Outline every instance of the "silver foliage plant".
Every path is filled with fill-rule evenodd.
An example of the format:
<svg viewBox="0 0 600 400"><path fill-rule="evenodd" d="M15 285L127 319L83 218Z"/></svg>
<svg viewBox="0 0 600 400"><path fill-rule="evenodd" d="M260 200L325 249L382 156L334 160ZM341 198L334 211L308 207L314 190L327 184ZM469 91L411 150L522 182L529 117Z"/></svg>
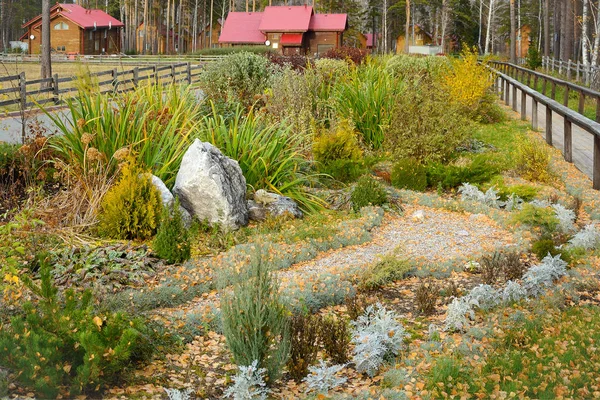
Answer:
<svg viewBox="0 0 600 400"><path fill-rule="evenodd" d="M586 250L594 249L600 246L600 231L595 223L592 223L587 225L577 233L573 236L569 242L569 247L578 247L582 248Z"/></svg>
<svg viewBox="0 0 600 400"><path fill-rule="evenodd" d="M233 385L226 389L224 393L224 397L236 400L261 400L267 398L268 391L264 378L267 371L265 368L258 368L258 360L255 360L250 366L239 366L239 371L233 378Z"/></svg>
<svg viewBox="0 0 600 400"><path fill-rule="evenodd" d="M448 331L464 331L468 328L470 319L474 319L475 315L472 300L469 296L464 296L459 298L454 298L452 302L448 306L444 329Z"/></svg>
<svg viewBox="0 0 600 400"><path fill-rule="evenodd" d="M359 317L356 321L352 322L352 341L355 346L353 353L353 361L358 372L374 376L384 361L397 355L403 346L403 341L407 334L402 324L396 321L396 316L394 312L386 310L380 303L367 307L364 314Z"/></svg>
<svg viewBox="0 0 600 400"><path fill-rule="evenodd" d="M472 289L467 296L471 299L469 303L478 308L485 310L491 309L500 303L500 295L496 289L489 285L485 284L480 284Z"/></svg>
<svg viewBox="0 0 600 400"><path fill-rule="evenodd" d="M342 377L338 377L337 375L344 367L344 365L335 365L328 367L324 361L320 360L320 364L317 366L313 366L309 367L310 374L302 380L307 384L307 392L315 392L319 394L328 395L329 391L338 387L346 382L348 378Z"/></svg>
<svg viewBox="0 0 600 400"><path fill-rule="evenodd" d="M517 282L509 280L506 284L501 294L502 301L505 303L517 302L527 297L527 292L523 286Z"/></svg>
<svg viewBox="0 0 600 400"><path fill-rule="evenodd" d="M466 201L470 201L479 202L491 207L495 208L499 208L501 205L496 189L492 186L484 193L475 186L468 183L464 183L459 187L458 191L461 195L461 200Z"/></svg>
<svg viewBox="0 0 600 400"><path fill-rule="evenodd" d="M523 275L523 285L529 296L537 297L543 294L547 288L551 286L554 282L567 274L567 263L560 258L560 254L554 256L548 255L543 259L541 264L532 267Z"/></svg>
<svg viewBox="0 0 600 400"><path fill-rule="evenodd" d="M560 204L553 204L552 207L554 209L557 220L558 219L559 223L558 227L561 232L565 233L569 233L575 231L575 224L574 224L576 217L575 212L572 210L567 208Z"/></svg>
<svg viewBox="0 0 600 400"><path fill-rule="evenodd" d="M194 390L188 389L183 390L175 389L164 388L165 392L166 392L169 399L170 400L190 400L190 395L193 391Z"/></svg>

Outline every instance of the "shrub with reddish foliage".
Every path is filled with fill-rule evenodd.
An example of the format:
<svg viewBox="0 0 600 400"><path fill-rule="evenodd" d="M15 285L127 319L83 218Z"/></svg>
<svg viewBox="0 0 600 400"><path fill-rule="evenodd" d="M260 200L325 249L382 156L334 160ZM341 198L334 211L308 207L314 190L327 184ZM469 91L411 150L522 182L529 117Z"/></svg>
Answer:
<svg viewBox="0 0 600 400"><path fill-rule="evenodd" d="M307 68L310 64L311 67L314 66L313 62L307 57L299 54L295 55L282 55L274 53L269 53L267 56L271 63L282 67L286 66L290 66L294 71L302 71Z"/></svg>
<svg viewBox="0 0 600 400"><path fill-rule="evenodd" d="M361 64L367 55L367 51L362 49L350 47L340 47L338 48L333 48L321 55L321 58L326 58L346 60L351 60L355 64Z"/></svg>

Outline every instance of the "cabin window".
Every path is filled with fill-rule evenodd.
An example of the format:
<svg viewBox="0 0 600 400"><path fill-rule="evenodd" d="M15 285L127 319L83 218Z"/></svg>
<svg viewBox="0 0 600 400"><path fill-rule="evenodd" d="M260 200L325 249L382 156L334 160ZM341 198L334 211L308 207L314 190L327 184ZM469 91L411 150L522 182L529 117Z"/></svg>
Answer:
<svg viewBox="0 0 600 400"><path fill-rule="evenodd" d="M67 24L63 22L60 22L55 25L54 26L54 30L68 30L69 28L68 24Z"/></svg>

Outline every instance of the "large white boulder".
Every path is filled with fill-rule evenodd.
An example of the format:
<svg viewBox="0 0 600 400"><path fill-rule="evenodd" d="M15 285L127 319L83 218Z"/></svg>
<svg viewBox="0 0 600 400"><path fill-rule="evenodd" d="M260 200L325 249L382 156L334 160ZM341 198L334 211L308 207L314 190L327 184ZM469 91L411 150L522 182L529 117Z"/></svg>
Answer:
<svg viewBox="0 0 600 400"><path fill-rule="evenodd" d="M175 201L174 195L170 192L168 188L160 178L154 175L151 175L151 182L157 189L160 193L161 199L163 206L167 207L172 208ZM190 226L192 221L192 217L188 211L180 205L179 209L181 213L182 219L186 227Z"/></svg>
<svg viewBox="0 0 600 400"><path fill-rule="evenodd" d="M245 198L246 192L246 181L237 162L223 155L220 150L209 143L202 142L196 139L183 156L180 168L177 175L173 193L179 197L182 206L201 221L206 221L213 225L217 224L226 230L235 229L248 224L248 210Z"/></svg>

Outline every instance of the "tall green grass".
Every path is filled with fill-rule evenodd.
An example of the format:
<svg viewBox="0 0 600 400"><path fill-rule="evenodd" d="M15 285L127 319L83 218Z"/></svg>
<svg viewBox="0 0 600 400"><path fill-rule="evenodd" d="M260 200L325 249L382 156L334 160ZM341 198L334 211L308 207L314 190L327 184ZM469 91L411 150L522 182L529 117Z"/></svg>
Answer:
<svg viewBox="0 0 600 400"><path fill-rule="evenodd" d="M321 208L323 202L315 196L308 193L304 190L304 186L310 183L311 176L304 174L308 161L298 152L304 140L301 134L293 134L285 123L269 123L262 115L258 115L252 110L247 114L242 106L238 106L233 118L227 119L218 113L216 108L213 104L213 113L203 119L200 131L200 139L209 142L219 149L227 156L238 161L249 186L254 189L264 189L287 196L297 201L306 212Z"/></svg>
<svg viewBox="0 0 600 400"><path fill-rule="evenodd" d="M115 97L100 95L89 90L81 90L76 98L67 101L68 111L66 121L56 114L46 113L60 131L60 135L53 138L50 145L61 159L71 166L75 165L86 175L93 167L95 162L103 162L110 173L114 172L119 161L125 152L134 154L138 164L147 168L164 181L170 188L174 182L183 155L196 134L200 114L199 107L192 92L188 88L181 86L148 85L139 88L132 92L120 94Z"/></svg>
<svg viewBox="0 0 600 400"><path fill-rule="evenodd" d="M373 149L381 149L384 139L384 133L387 126L389 126L396 98L402 89L402 83L385 70L381 64L371 60L365 64L352 70L347 76L336 85L334 91L336 110L339 116L351 120L362 136L364 144Z"/></svg>

